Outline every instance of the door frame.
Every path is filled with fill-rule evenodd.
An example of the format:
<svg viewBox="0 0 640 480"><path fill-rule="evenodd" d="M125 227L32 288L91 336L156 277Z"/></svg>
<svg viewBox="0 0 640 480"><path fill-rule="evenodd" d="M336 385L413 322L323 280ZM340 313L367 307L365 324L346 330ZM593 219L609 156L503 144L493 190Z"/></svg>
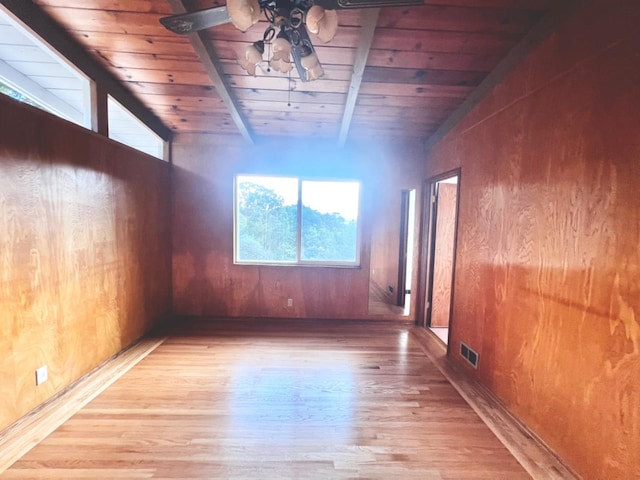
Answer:
<svg viewBox="0 0 640 480"><path fill-rule="evenodd" d="M405 303L407 287L406 277L408 257L407 258L408 246L408 242L414 240L408 238L409 226L410 219L409 216L409 207L411 190L407 189L402 189L401 194L400 233L398 267L398 274L396 298L396 305L405 308Z"/></svg>
<svg viewBox="0 0 640 480"><path fill-rule="evenodd" d="M447 355L450 350L450 345L454 296L455 271L457 252L458 227L460 196L461 168L457 168L429 178L424 183L422 205L422 221L420 227L420 250L418 304L416 319L416 324L425 328L429 328L431 309L431 301L433 286L433 280L434 250L436 237L434 233L437 217L436 199L433 193L438 182L457 175L455 223L451 288L449 315L449 327L448 331L449 339L447 343Z"/></svg>

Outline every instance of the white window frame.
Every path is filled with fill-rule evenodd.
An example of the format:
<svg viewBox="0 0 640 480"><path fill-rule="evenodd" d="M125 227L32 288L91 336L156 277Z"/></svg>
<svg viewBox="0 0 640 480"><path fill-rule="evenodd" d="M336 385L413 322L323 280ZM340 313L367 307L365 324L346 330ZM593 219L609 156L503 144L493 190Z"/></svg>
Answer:
<svg viewBox="0 0 640 480"><path fill-rule="evenodd" d="M360 268L362 213L362 181L354 179L334 178L315 178L292 175L268 175L249 173L247 174L238 174L234 176L233 185L233 252L234 264L239 265L297 266L335 267L344 268ZM238 244L239 240L238 221L238 186L240 177L287 178L295 178L298 182L296 237L296 260L288 261L238 260ZM355 255L355 261L302 260L301 256L302 252L302 185L304 181L335 183L357 183L359 187L358 196L358 204L356 224Z"/></svg>
<svg viewBox="0 0 640 480"><path fill-rule="evenodd" d="M107 103L108 105L108 126L109 138L113 140L155 157L161 160L165 160L165 141L149 128L148 126L110 95L108 95ZM124 115L126 119L122 124L124 128L124 132L114 127L121 126L114 124L116 115L111 115L117 111L120 115Z"/></svg>

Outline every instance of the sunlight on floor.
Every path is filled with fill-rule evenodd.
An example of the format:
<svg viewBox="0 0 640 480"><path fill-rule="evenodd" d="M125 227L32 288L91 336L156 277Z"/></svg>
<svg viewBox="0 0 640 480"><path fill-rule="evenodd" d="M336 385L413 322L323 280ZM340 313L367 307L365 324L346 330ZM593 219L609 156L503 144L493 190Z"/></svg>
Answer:
<svg viewBox="0 0 640 480"><path fill-rule="evenodd" d="M429 327L429 328L432 332L438 336L438 338L446 344L448 344L448 328L446 327Z"/></svg>

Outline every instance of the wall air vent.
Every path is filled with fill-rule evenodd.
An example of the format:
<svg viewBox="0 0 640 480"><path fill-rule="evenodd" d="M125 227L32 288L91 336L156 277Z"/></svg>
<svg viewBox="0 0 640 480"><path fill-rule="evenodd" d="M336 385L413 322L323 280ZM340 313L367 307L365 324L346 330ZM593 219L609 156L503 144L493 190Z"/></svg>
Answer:
<svg viewBox="0 0 640 480"><path fill-rule="evenodd" d="M476 369L478 364L479 356L477 352L472 349L467 345L463 342L460 342L460 355L464 358Z"/></svg>

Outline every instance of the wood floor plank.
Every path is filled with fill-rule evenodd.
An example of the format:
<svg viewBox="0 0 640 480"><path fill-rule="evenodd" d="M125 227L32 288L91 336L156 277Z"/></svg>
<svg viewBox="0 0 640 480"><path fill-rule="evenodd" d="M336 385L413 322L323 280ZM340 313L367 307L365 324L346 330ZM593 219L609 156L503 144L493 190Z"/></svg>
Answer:
<svg viewBox="0 0 640 480"><path fill-rule="evenodd" d="M318 320L183 320L162 344L9 468L2 478L148 478L337 479L376 478L386 479L531 478L430 360L407 323Z"/></svg>

